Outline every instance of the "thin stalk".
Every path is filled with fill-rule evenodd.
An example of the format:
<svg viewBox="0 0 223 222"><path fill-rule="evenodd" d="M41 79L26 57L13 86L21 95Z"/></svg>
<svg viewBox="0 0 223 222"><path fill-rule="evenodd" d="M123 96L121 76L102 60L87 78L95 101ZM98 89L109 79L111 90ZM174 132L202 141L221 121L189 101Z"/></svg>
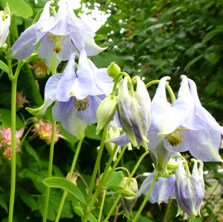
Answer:
<svg viewBox="0 0 223 222"><path fill-rule="evenodd" d="M172 104L175 102L176 98L174 93L172 89L168 83L165 84L167 85L165 85L168 92L170 96ZM151 81L146 84L146 88L148 88L155 84L159 84L160 80L155 80Z"/></svg>
<svg viewBox="0 0 223 222"><path fill-rule="evenodd" d="M11 94L11 137L12 143L11 147L12 151L11 162L11 181L10 194L9 213L8 222L13 222L14 203L15 201L16 173L16 100L17 86L17 82L20 71L22 66L22 62L19 61L18 64L16 71L14 76L12 73L11 67L9 73L9 77L12 83Z"/></svg>
<svg viewBox="0 0 223 222"><path fill-rule="evenodd" d="M168 203L166 211L163 219L162 222L166 222L170 221L169 218L170 220L169 216L171 211L172 201L172 199L170 199Z"/></svg>
<svg viewBox="0 0 223 222"><path fill-rule="evenodd" d="M93 172L90 183L88 191L87 202L87 206L85 210L85 214L83 218L83 221L87 221L90 213L89 201L90 203L92 199L91 200L92 192L94 187L97 174L99 167L100 169L100 164L102 155L104 148L107 132L107 127L105 127L103 131L103 132L100 145L97 156L96 161Z"/></svg>
<svg viewBox="0 0 223 222"><path fill-rule="evenodd" d="M72 163L67 179L70 180L72 179L72 173L74 172L76 165L77 161L80 151L83 140L79 140L77 148L73 159ZM58 222L60 218L63 208L68 192L66 191L64 191L61 200L57 214L55 221L56 222Z"/></svg>
<svg viewBox="0 0 223 222"><path fill-rule="evenodd" d="M99 214L98 221L101 221L102 214L105 200L106 194L106 190L104 190L103 193L101 204Z"/></svg>
<svg viewBox="0 0 223 222"><path fill-rule="evenodd" d="M119 195L112 206L105 219L104 222L108 222L108 221L116 207L119 202L121 198L121 195Z"/></svg>
<svg viewBox="0 0 223 222"><path fill-rule="evenodd" d="M52 128L51 140L50 147L49 159L48 168L48 178L52 176L53 161L54 149L54 144L55 144L54 142L56 130L56 121L53 121ZM50 192L50 187L46 187L45 196L44 210L43 215L43 220L41 221L46 222L47 220L48 208L49 204Z"/></svg>
<svg viewBox="0 0 223 222"><path fill-rule="evenodd" d="M126 150L126 146L124 147L123 148L117 159L114 164L111 170L110 167L113 160L114 155L115 155L118 148L118 145L116 145L106 165L106 167L103 173L99 184L96 189L94 194L91 199L90 203L88 205L88 212L83 219L83 222L87 221L88 217L88 215L90 212L101 190L103 186L109 178L113 171L114 171L123 155L125 150Z"/></svg>
<svg viewBox="0 0 223 222"><path fill-rule="evenodd" d="M158 178L158 174L157 172L154 176L153 180L143 201L135 216L132 221L133 222L137 222L138 219L141 214L141 213L145 206L149 198L153 188Z"/></svg>

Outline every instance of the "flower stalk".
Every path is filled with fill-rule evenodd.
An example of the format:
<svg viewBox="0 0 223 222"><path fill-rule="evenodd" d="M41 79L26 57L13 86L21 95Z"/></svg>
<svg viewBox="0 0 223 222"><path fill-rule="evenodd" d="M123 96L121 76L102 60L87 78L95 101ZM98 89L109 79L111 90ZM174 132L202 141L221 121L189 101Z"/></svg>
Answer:
<svg viewBox="0 0 223 222"><path fill-rule="evenodd" d="M56 121L53 121L52 127L52 131L50 147L49 161L48 166L48 178L52 176L53 161L54 151L54 146L55 142L54 140L56 132ZM48 208L49 204L50 194L50 187L47 187L45 193L45 201L44 205L43 220L41 221L46 222L47 220Z"/></svg>
<svg viewBox="0 0 223 222"><path fill-rule="evenodd" d="M14 209L16 181L16 145L17 147L16 140L16 100L17 86L17 82L20 71L22 66L22 61L18 62L18 65L14 75L13 74L11 68L9 71L9 77L11 81L12 85L11 92L11 128L12 132L11 136L12 141L12 145L11 150L12 148L11 165L11 179L10 196L9 213L8 222L13 222L13 215ZM11 59L9 63L10 65L11 63Z"/></svg>

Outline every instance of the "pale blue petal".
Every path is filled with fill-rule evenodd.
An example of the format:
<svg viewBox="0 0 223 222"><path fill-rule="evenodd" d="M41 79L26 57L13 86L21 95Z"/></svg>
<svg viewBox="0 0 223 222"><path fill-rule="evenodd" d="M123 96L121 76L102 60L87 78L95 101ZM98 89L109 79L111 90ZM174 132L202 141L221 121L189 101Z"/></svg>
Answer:
<svg viewBox="0 0 223 222"><path fill-rule="evenodd" d="M53 116L56 121L60 121L66 119L68 117L69 113L73 111L74 107L74 98L70 98L70 101L66 102L57 102L53 108Z"/></svg>
<svg viewBox="0 0 223 222"><path fill-rule="evenodd" d="M79 139L83 139L85 135L85 133L84 133L87 126L87 124L85 122L78 118L77 113L74 108L70 113L69 111L67 118L66 118L61 122L64 129L68 131L70 133L75 136Z"/></svg>
<svg viewBox="0 0 223 222"><path fill-rule="evenodd" d="M184 75L182 78L182 82L179 91L179 95L177 99L173 105L168 102L167 102L165 86L166 82L169 78L170 77L164 77L161 79L155 95L152 101L152 120L155 127L157 131L161 134L168 134L172 132L180 126L191 113L193 108L193 102L191 96L189 92L188 84L188 80Z"/></svg>
<svg viewBox="0 0 223 222"><path fill-rule="evenodd" d="M108 141L110 141L121 146L123 146L129 143L130 143L130 141L127 137L126 134L122 134L122 135L116 138L113 138Z"/></svg>
<svg viewBox="0 0 223 222"><path fill-rule="evenodd" d="M78 117L86 123L89 124L95 123L97 122L96 111L99 105L102 100L99 97L95 96L90 96L88 97L89 101L89 106L83 111L79 111L77 114Z"/></svg>
<svg viewBox="0 0 223 222"><path fill-rule="evenodd" d="M157 204L163 203L167 203L169 199L174 198L175 198L175 185L176 181L175 179L175 175L172 175L167 178L159 177L157 182L155 184L153 188L152 192L150 196L150 202L153 203L159 203Z"/></svg>
<svg viewBox="0 0 223 222"><path fill-rule="evenodd" d="M36 31L37 26L33 25L24 31L19 38L13 45L11 49L12 55L13 58L22 60L23 59L27 58L33 51L35 47L35 44L37 40Z"/></svg>
<svg viewBox="0 0 223 222"><path fill-rule="evenodd" d="M48 80L45 87L44 94L44 100L50 99L54 101L56 100L57 86L57 85L59 81L63 76L63 74L58 74L51 76Z"/></svg>
<svg viewBox="0 0 223 222"><path fill-rule="evenodd" d="M210 113L204 108L202 106L199 99L197 92L196 84L190 78L189 80L190 92L193 98L195 107L194 109L193 118L191 115L191 119L189 118L184 125L186 128L193 129L197 130L206 128L207 127L217 131L221 134L223 135L223 127L221 127Z"/></svg>

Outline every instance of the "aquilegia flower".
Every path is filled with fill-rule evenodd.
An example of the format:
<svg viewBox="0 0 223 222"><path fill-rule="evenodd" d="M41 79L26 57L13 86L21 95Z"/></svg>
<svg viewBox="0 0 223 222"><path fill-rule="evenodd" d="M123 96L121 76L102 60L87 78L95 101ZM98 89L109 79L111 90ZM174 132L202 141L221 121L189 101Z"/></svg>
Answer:
<svg viewBox="0 0 223 222"><path fill-rule="evenodd" d="M221 136L223 133L223 129L209 113L202 106L198 97L195 83L185 76L182 76L182 81L177 100L172 105L167 101L165 87L165 83L168 77L164 77L161 79L155 95L152 101L152 128L159 136L159 140L163 141L164 146L170 153L188 151L195 157L203 161L222 161L222 160L218 152L221 141ZM148 136L149 140L155 139L150 136ZM154 135L150 131L149 135Z"/></svg>
<svg viewBox="0 0 223 222"><path fill-rule="evenodd" d="M80 139L84 137L84 131L87 125L97 122L96 111L100 102L104 99L106 95L110 94L112 90L113 84L112 78L108 76L106 68L98 69L87 57L85 50L82 50L79 58L78 67L77 71L75 68L74 54L72 54L66 67L63 73L58 74L51 76L47 82L45 87L44 104L39 108L33 110L28 108L28 110L35 114L40 114L44 113L47 108L55 101L57 102L53 108L53 116L56 121L61 121L62 125L66 130Z"/></svg>
<svg viewBox="0 0 223 222"><path fill-rule="evenodd" d="M188 214L189 215L193 215L195 216L200 214L200 207L204 197L204 190L203 169L203 163L204 162L193 159L194 165L192 170L192 174L190 174L187 164L186 163L185 167L183 161L180 161L177 169L175 173L176 177L176 198L178 205L178 214L182 214L182 211Z"/></svg>
<svg viewBox="0 0 223 222"><path fill-rule="evenodd" d="M3 148L4 150L3 154L5 158L9 160L11 159L12 151L12 132L11 128L1 128L0 131L0 148ZM23 135L24 131L24 128L20 128L22 129L16 131L16 152L20 152L21 150L21 142L20 140Z"/></svg>
<svg viewBox="0 0 223 222"><path fill-rule="evenodd" d="M178 206L178 215L185 213L189 215L193 215L195 216L200 214L200 209L204 196L204 189L205 191L203 176L203 162L198 160L192 159L194 163L192 171L192 175L190 172L187 163L181 160L178 160L178 166L174 174L167 177L159 177L152 188L149 198L150 203L157 203L159 204L163 202L167 203L169 199L176 199ZM156 175L156 170L146 178L141 185L137 194L138 197L142 195L142 194L146 195L151 186Z"/></svg>
<svg viewBox="0 0 223 222"><path fill-rule="evenodd" d="M143 81L138 77L134 77L136 81L136 91L131 88L129 90L128 83L128 79L126 76L120 83L117 99L118 103L118 114L120 121L122 127L125 133L121 136L112 140L112 141L121 145L131 142L133 146L138 147L141 145L147 150L147 142L148 144L147 134L150 127L151 121L151 100L145 85Z"/></svg>
<svg viewBox="0 0 223 222"><path fill-rule="evenodd" d="M167 203L169 199L174 198L175 198L175 183L176 185L175 175L173 174L168 177L164 178L165 177L158 177L158 178L152 189L152 191L150 195L149 200L152 203ZM156 172L153 172L145 179L141 185L137 194L138 197L142 195L142 194L146 195L154 179Z"/></svg>
<svg viewBox="0 0 223 222"><path fill-rule="evenodd" d="M63 60L68 60L71 54L72 53L78 50L80 51L85 48L87 55L95 55L104 50L95 44L94 40L95 32L81 19L76 17L73 12L74 7L74 3L69 0L60 0L58 4L59 6L58 13L54 16L50 16L50 7L51 1L47 2L41 15L38 21L23 32L19 38L12 47L12 57L20 60L28 57L34 50L40 41L40 45L38 51L39 55L44 59L45 59L46 63L51 70L55 71L58 64Z"/></svg>

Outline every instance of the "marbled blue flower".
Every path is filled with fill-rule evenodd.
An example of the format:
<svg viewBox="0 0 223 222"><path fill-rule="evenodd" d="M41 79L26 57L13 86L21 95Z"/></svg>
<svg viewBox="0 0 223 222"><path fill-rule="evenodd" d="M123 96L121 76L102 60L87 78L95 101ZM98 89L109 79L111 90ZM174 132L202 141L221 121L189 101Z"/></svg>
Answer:
<svg viewBox="0 0 223 222"><path fill-rule="evenodd" d="M194 159L194 164L192 172L192 174L190 174L189 170L187 165L184 166L183 160L179 162L179 165L175 173L176 177L176 198L178 205L178 214L182 214L184 212L188 214L189 215L193 215L195 216L200 214L200 207L204 197L204 190L203 169L203 162Z"/></svg>
<svg viewBox="0 0 223 222"><path fill-rule="evenodd" d="M145 85L143 81L138 77L134 77L136 81L136 90L132 90L131 86L129 90L128 82L128 78L126 76L120 83L117 99L118 103L118 113L121 125L125 133L121 136L112 140L112 141L121 145L124 141L124 144L129 143L129 141L136 147L142 146L147 149L147 142L148 144L147 134L150 127L151 121L151 100Z"/></svg>
<svg viewBox="0 0 223 222"><path fill-rule="evenodd" d="M52 2L47 2L41 15L38 21L23 32L19 38L12 47L12 57L20 60L28 57L40 43L38 50L40 56L45 59L46 63L51 70L55 71L60 61L64 60L68 60L71 54L76 51L86 50L87 55L96 55L104 49L96 45L94 39L95 33L88 24L87 24L81 19L75 16L73 12L74 7L72 1L68 0L60 0L58 4L59 8L55 16L50 16L50 5Z"/></svg>
<svg viewBox="0 0 223 222"><path fill-rule="evenodd" d="M36 110L39 114L43 113L55 100L56 102L53 108L53 115L54 119L61 122L63 127L69 132L74 135L78 138L83 138L85 129L88 124L97 123L96 112L98 106L105 96L111 93L113 85L112 78L108 76L106 67L99 69L88 59L84 50L82 50L79 58L78 67L77 71L75 68L74 54L72 54L66 67L63 73L57 74L50 77L46 84L45 89L45 93L44 104L40 108Z"/></svg>
<svg viewBox="0 0 223 222"><path fill-rule="evenodd" d="M152 129L155 129L160 138L163 142L164 147L170 152L183 152L188 151L195 157L203 161L222 161L218 151L221 143L221 136L223 133L223 129L216 121L207 110L203 108L199 100L195 83L190 79L185 76L182 76L182 81L177 100L172 105L167 101L165 87L165 83L168 77L162 78L152 101Z"/></svg>
<svg viewBox="0 0 223 222"><path fill-rule="evenodd" d="M166 178L162 177L159 177L153 188L149 198L149 201L152 203L167 203L169 199L174 198L175 198L175 183L176 185L175 175L173 174ZM137 194L138 197L142 195L142 194L146 195L150 186L151 185L155 175L155 172L154 172L148 176L143 182L141 185Z"/></svg>

